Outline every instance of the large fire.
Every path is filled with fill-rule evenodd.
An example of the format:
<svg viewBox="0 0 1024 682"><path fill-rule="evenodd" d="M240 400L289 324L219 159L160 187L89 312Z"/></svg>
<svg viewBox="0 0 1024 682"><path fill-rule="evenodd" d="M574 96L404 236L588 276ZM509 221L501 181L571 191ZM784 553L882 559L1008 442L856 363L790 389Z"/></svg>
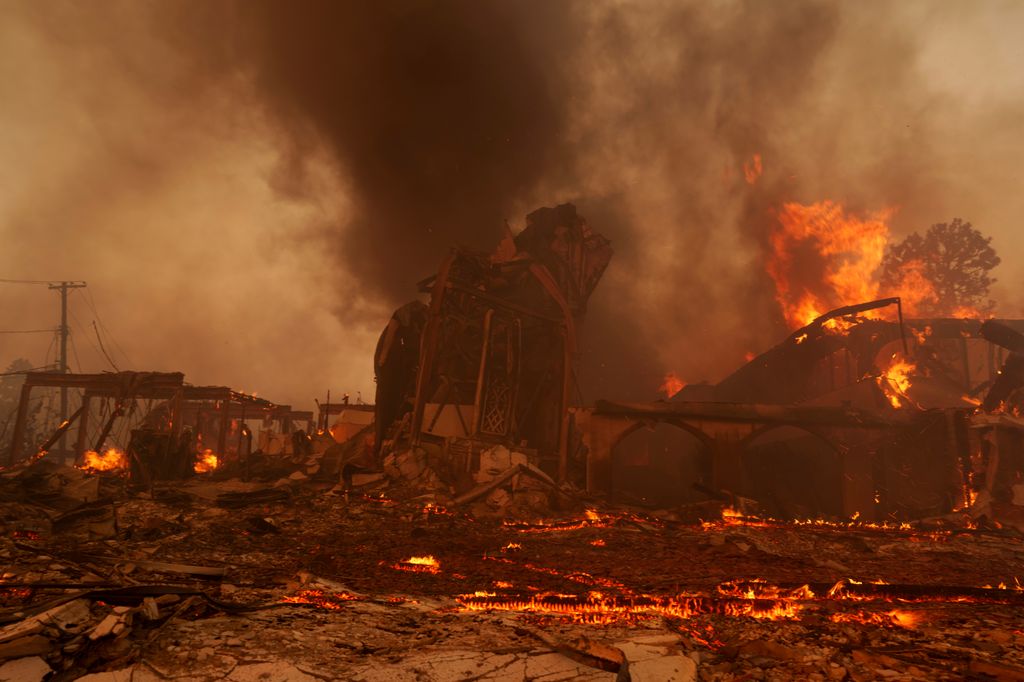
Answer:
<svg viewBox="0 0 1024 682"><path fill-rule="evenodd" d="M883 292L879 279L881 264L890 240L889 220L895 211L887 208L860 216L847 213L841 204L827 200L808 205L793 202L785 203L777 215L777 223L770 237L771 252L766 269L776 285L776 296L787 322L794 328L803 327L824 313L835 308L887 296L900 296L904 314L921 315L925 307L933 308L940 303L935 284L928 278L923 261L911 261L903 264L896 284ZM961 306L944 311L949 317L978 319L984 316L977 309ZM831 320L826 325L827 331L842 332L851 325L851 321ZM880 311L867 311L863 317L879 317Z"/></svg>
<svg viewBox="0 0 1024 682"><path fill-rule="evenodd" d="M110 447L102 453L90 450L85 452L83 458L82 463L79 468L89 471L111 471L125 469L128 465L127 457L124 451L114 447Z"/></svg>
<svg viewBox="0 0 1024 682"><path fill-rule="evenodd" d="M787 202L778 213L778 223L770 238L772 253L766 269L776 284L776 295L787 320L792 327L803 327L828 310L844 305L877 298L878 286L875 274L882 260L888 240L889 229L886 223L893 212L888 209L860 218L845 213L843 206L828 200L810 205Z"/></svg>
<svg viewBox="0 0 1024 682"><path fill-rule="evenodd" d="M217 469L220 463L218 456L211 449L207 449L198 455L194 467L194 473L208 473Z"/></svg>

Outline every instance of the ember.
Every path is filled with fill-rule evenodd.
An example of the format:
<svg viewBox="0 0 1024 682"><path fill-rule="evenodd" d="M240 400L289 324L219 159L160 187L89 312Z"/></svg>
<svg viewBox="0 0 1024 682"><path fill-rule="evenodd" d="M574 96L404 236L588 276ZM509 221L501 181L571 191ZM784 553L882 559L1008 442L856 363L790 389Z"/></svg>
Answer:
<svg viewBox="0 0 1024 682"><path fill-rule="evenodd" d="M578 623L607 624L618 622L636 622L658 616L688 619L698 615L709 614L772 620L792 619L798 616L802 607L799 602L813 598L801 590L789 591L764 586L760 594L752 589L734 592L727 586L722 586L721 596L679 595L672 597L657 597L649 595L627 596L609 596L599 592L590 592L582 596L552 593L523 596L498 596L487 592L461 596L457 599L464 609L472 611L502 610L540 616L552 616Z"/></svg>
<svg viewBox="0 0 1024 682"><path fill-rule="evenodd" d="M392 565L393 568L404 571L436 574L441 572L440 562L433 556L427 556L416 556L410 557Z"/></svg>
<svg viewBox="0 0 1024 682"><path fill-rule="evenodd" d="M361 598L351 594L338 592L326 593L321 590L311 589L301 591L296 594L283 597L280 601L283 603L309 605L328 610L340 610L345 602L357 601Z"/></svg>

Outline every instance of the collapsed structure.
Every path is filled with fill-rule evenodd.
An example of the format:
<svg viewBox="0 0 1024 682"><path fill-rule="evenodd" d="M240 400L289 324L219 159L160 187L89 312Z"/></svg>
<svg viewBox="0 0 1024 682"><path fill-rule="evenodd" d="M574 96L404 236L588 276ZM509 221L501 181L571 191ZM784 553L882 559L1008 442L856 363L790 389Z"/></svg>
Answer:
<svg viewBox="0 0 1024 682"><path fill-rule="evenodd" d="M529 213L524 231L513 237L509 231L495 253L489 254L456 249L445 259L436 275L419 283L421 292L430 294L429 306L414 301L396 312L382 336L374 359L378 385L376 405L378 452L392 465L414 457L424 460L448 483L462 488L503 456L506 467L525 465L541 480L566 482L569 469L572 397L577 330L590 296L613 255L608 240L588 228L571 203Z"/></svg>
<svg viewBox="0 0 1024 682"><path fill-rule="evenodd" d="M685 386L671 401L639 405L605 401L577 411L578 420L586 424L583 441L588 445L588 486L593 490L613 491L616 447L628 434L644 425L668 423L691 434L679 459L690 459L697 485L707 494L758 500L765 512L787 518L837 517L884 521L939 516L968 506L1024 502L1011 488L1020 483L1022 444L1020 349L1024 348L1024 322L941 319L888 321L862 316L866 312L900 304L896 298L836 309L795 332L780 344L757 357L715 385Z"/></svg>
<svg viewBox="0 0 1024 682"><path fill-rule="evenodd" d="M570 204L531 213L525 230L514 238L509 234L494 255L455 250L419 289L431 296L429 304L414 302L398 310L382 335L375 359L378 382L376 425L378 459L398 475L417 480L429 469L435 488L451 488L460 499L476 499L473 487L500 508L516 488L521 465L538 469L559 484L577 483L591 493L619 501L675 503L705 499L757 502L762 512L787 518L834 517L884 521L939 516L974 505L978 509L1024 499L1015 489L1022 471L1020 396L1024 322L954 319L904 320L899 297L855 304L827 312L714 385L688 385L671 400L637 404L604 399L586 407L571 402L576 330L587 300L612 255L608 241L589 230ZM630 455L629 435L665 423L688 435L656 457ZM648 496L644 484L674 481L676 495Z"/></svg>

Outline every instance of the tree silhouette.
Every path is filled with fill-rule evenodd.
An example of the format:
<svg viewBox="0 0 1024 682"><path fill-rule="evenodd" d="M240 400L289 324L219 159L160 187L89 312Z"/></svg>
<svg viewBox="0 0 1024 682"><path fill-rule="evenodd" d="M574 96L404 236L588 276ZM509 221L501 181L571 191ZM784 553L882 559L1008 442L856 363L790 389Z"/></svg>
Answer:
<svg viewBox="0 0 1024 682"><path fill-rule="evenodd" d="M890 247L882 262L881 284L884 291L899 292L908 272L915 270L921 273L934 289L934 296L924 299L917 309L918 314L930 316L950 315L958 310L973 309L983 313L991 310L995 303L987 298L991 285L995 280L989 273L1000 263L1000 259L990 244L991 238L983 235L968 222L956 218L950 223L933 224L923 236L915 232Z"/></svg>

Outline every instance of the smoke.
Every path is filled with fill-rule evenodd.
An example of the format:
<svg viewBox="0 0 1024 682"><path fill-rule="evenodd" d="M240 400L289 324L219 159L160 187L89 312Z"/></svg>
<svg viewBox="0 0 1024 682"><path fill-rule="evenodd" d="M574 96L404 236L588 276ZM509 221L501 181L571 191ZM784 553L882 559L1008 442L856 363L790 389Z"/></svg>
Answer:
<svg viewBox="0 0 1024 682"><path fill-rule="evenodd" d="M1005 263L998 275L1007 291L1019 290L1021 237L1013 224L1024 208L1015 180L1024 149L1019 34L1024 8L1013 2L964 5L918 3L586 1L549 3L402 0L388 3L307 2L298 7L268 0L248 3L119 4L99 14L72 4L20 4L0 29L5 110L0 116L0 152L12 160L0 166L0 229L7 244L2 266L13 276L87 278L107 323L139 368L184 369L195 383L225 383L303 405L326 388L370 391L372 341L393 307L415 296L414 282L432 273L452 243L491 249L506 218L515 226L534 207L574 200L593 227L611 238L617 254L593 298L583 338L583 395L652 398L664 372L713 382L786 331L764 263L774 212L786 201L838 200L854 213L894 208L893 230L900 235L960 216L991 236ZM24 303L0 286L10 325L46 323L53 311ZM749 185L742 168L759 153L765 173ZM0 357L13 353L12 341L0 337Z"/></svg>
<svg viewBox="0 0 1024 682"><path fill-rule="evenodd" d="M258 85L275 113L301 145L311 143L303 132L307 124L338 160L354 197L355 213L342 239L329 235L337 260L366 286L394 302L411 297L414 283L434 270L445 250L455 242L491 249L514 201L529 191L557 163L568 105L559 89L558 60L572 50L568 3L546 3L400 0L386 3L340 3L327 0L305 3L301 9L272 0L245 7L253 22L248 44L257 71Z"/></svg>
<svg viewBox="0 0 1024 682"><path fill-rule="evenodd" d="M307 158L306 199L285 198L271 183L281 172L284 143L243 71L229 70L203 50L186 50L169 32L184 30L151 5L131 2L105 5L103 12L72 2L10 5L0 28L0 159L0 279L82 279L89 287L70 294L71 366L74 371L113 370L98 346L94 321L115 364L122 369L183 371L191 383L233 386L306 409L329 389L369 393L368 360L349 349L373 348L375 330L345 325L329 308L343 298L349 307L389 314L378 301L369 301L325 253L320 233L347 211L347 194L339 192L333 158L319 150ZM0 330L53 329L58 323L58 298L44 286L0 284ZM0 366L24 356L36 367L56 360L52 334L0 334ZM188 24L188 41L200 40Z"/></svg>

